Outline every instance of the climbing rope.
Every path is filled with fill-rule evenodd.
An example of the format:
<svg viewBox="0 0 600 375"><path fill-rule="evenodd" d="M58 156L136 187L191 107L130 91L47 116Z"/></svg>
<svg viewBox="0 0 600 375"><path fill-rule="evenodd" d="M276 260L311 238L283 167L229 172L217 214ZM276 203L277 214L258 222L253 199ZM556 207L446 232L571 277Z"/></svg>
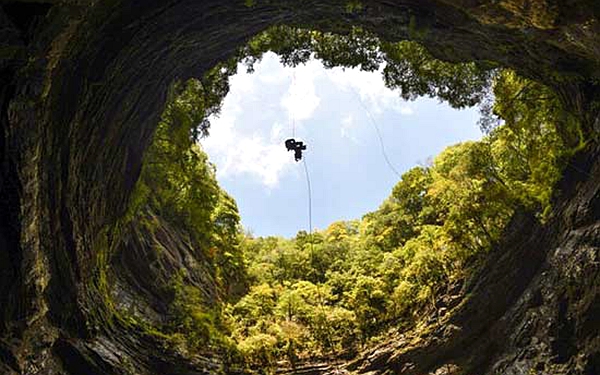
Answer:
<svg viewBox="0 0 600 375"><path fill-rule="evenodd" d="M308 207L309 231L309 235L311 239L311 250L312 248L312 242L313 244L312 237L312 198L311 187L310 178L306 161L306 157L303 158L303 163L304 167L306 180L307 184L308 194Z"/></svg>
<svg viewBox="0 0 600 375"><path fill-rule="evenodd" d="M379 142L382 155L390 170L400 179L401 175L393 165L390 160L387 154L381 133L378 125L371 113L365 105L356 91L352 86L349 86L355 97L359 103L366 113L368 117L376 132Z"/></svg>
<svg viewBox="0 0 600 375"><path fill-rule="evenodd" d="M312 238L312 195L310 178L306 161L306 155L302 159L304 168L307 185L308 195L308 219L309 235L311 247L311 252L312 250L313 243ZM290 110L289 116L289 120L291 124L292 130L292 140L294 140L296 135L296 121L294 111ZM295 68L292 68L292 75L291 90L292 94L291 98L292 102L296 99L294 89L296 85L296 77ZM298 161L298 159L295 160Z"/></svg>
<svg viewBox="0 0 600 375"><path fill-rule="evenodd" d="M391 162L387 153L381 132L377 123L369 110L363 102L355 89L351 86L349 86L360 105L367 115L375 131L378 138L382 155L390 170L400 179L401 175ZM310 177L306 161L306 157L303 158L303 163L307 185L308 193L308 213L309 235L311 247L311 251L313 246L312 233L312 195ZM292 139L295 139L296 133L296 121L294 112L290 110L289 121L291 122L292 132ZM296 83L296 77L295 70L292 70L291 92L295 95L294 90ZM293 101L296 99L294 96L290 99Z"/></svg>
<svg viewBox="0 0 600 375"><path fill-rule="evenodd" d="M296 77L295 68L292 68L292 72L291 93L292 91L291 96L293 95L294 97L291 97L292 102L293 102L295 98L295 92L293 91L296 86ZM296 125L295 116L293 110L290 110L290 113L292 125L292 138L295 138L296 132L295 134L296 129Z"/></svg>

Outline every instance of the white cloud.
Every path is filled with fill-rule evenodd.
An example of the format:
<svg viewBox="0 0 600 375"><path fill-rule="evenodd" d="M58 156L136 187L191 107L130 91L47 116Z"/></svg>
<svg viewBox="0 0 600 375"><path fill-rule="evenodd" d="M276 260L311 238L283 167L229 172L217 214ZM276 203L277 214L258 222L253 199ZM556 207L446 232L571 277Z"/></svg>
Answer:
<svg viewBox="0 0 600 375"><path fill-rule="evenodd" d="M247 73L244 68L240 69L238 67L238 74L233 75L230 79L230 92L236 92L242 94L248 94L253 92L255 87L255 81L250 73Z"/></svg>
<svg viewBox="0 0 600 375"><path fill-rule="evenodd" d="M209 137L201 142L203 146L217 166L218 178L233 178L243 175L249 175L260 180L262 184L268 188L275 188L284 174L293 171L293 158L282 145L285 135L290 132L290 122L295 120L296 130L304 135L303 122L313 117L321 102L316 92L316 80L325 77L339 90L353 91L352 96L360 96L360 104L356 98L348 104L362 112L361 102L374 117L388 110L395 111L402 115L413 115L412 106L386 87L380 74L364 72L357 69L323 69L321 62L313 60L294 69L282 66L275 54L267 52L253 74L248 74L243 66L238 68L239 73L230 79L231 91L225 99L220 117L211 119L212 125ZM352 112L339 120L340 136L356 144L360 143L359 125L356 121L357 112ZM266 123L255 123L252 113ZM275 92L284 92L280 99ZM260 105L260 111L256 111L255 105ZM263 115L266 111L273 114Z"/></svg>
<svg viewBox="0 0 600 375"><path fill-rule="evenodd" d="M402 106L396 110L403 115L410 115L414 114L414 110L411 107L407 106Z"/></svg>
<svg viewBox="0 0 600 375"><path fill-rule="evenodd" d="M278 184L280 176L290 159L285 150L280 144L273 144L265 143L264 139L258 137L242 139L235 147L231 148L221 172L222 176L236 175L248 173L259 177L265 186L272 188Z"/></svg>
<svg viewBox="0 0 600 375"><path fill-rule="evenodd" d="M292 83L284 97L281 100L282 107L286 110L289 116L296 121L302 121L311 118L320 103L320 99L315 92L315 79L320 73L321 67L321 63L317 61L312 60L306 64L298 66L292 73ZM289 71L290 69L285 69Z"/></svg>
<svg viewBox="0 0 600 375"><path fill-rule="evenodd" d="M260 82L264 84L270 85L275 84L279 84L283 83L286 79L285 75L281 74L271 74L267 75L264 75L259 78Z"/></svg>
<svg viewBox="0 0 600 375"><path fill-rule="evenodd" d="M277 123L272 126L270 134L270 141L273 142L279 142L283 137L283 133L284 129L282 125L278 123Z"/></svg>
<svg viewBox="0 0 600 375"><path fill-rule="evenodd" d="M258 91L257 83L266 86L285 80L286 74L282 67L273 69L267 69L261 64L251 76L242 68L237 70L241 72L231 78L231 89L223 104L221 116L211 118L210 136L202 140L202 146L217 166L217 174L219 178L231 178L246 174L254 177L260 180L262 184L268 188L273 188L277 186L281 177L293 162L293 160L282 145L281 140L284 130L283 124L275 123L269 127L266 133L263 127L256 127L244 132L240 126L241 116L248 116L244 112L248 104L248 95L256 96Z"/></svg>
<svg viewBox="0 0 600 375"><path fill-rule="evenodd" d="M240 111L227 110L223 116L212 120L211 133L209 137L202 141L203 148L211 155L211 159L218 165L217 173L219 178L233 177L245 174L249 174L259 178L263 185L269 188L273 188L278 185L281 176L291 164L291 159L278 139L282 126L276 123L272 128L270 139L266 139L257 134L249 137L239 133L235 128L235 124Z"/></svg>
<svg viewBox="0 0 600 375"><path fill-rule="evenodd" d="M352 134L354 131L355 124L354 117L350 114L341 120L340 127L340 133L342 137L347 139L351 141L356 144L360 144L360 143L356 136Z"/></svg>

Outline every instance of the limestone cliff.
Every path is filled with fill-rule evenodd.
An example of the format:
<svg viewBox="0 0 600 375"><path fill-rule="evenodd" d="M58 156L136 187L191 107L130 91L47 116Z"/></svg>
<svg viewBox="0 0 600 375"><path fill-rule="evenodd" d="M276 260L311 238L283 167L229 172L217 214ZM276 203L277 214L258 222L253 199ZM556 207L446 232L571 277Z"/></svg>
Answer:
<svg viewBox="0 0 600 375"><path fill-rule="evenodd" d="M135 225L120 224L139 172L144 151L162 110L170 82L199 75L228 57L251 36L273 24L284 23L339 32L358 24L388 40L417 39L437 57L452 61L483 61L510 67L555 89L592 140L600 128L600 7L595 0L552 1L548 0L431 0L365 1L356 9L347 8L347 1L227 0L71 0L3 1L0 6L0 372L10 374L195 374L220 372L222 367L214 353L193 357L166 344L163 339L117 317L126 310L155 324L168 317L166 283L175 268L189 269L187 282L203 287L209 297L214 291L211 273L178 232L164 224L151 236ZM600 366L598 241L600 167L595 146L573 160L560 186L553 218L545 225L519 215L461 306L449 318L443 330L409 342L392 342L347 367L354 370L417 374L435 370L447 362L477 372L516 374L539 373L597 374ZM168 250L158 259L147 244L163 244Z"/></svg>

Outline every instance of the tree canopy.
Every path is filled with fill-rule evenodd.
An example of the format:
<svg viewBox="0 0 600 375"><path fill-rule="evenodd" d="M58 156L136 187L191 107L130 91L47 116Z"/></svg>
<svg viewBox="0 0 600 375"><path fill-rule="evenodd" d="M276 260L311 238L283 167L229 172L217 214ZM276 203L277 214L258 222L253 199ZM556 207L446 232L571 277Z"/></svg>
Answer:
<svg viewBox="0 0 600 375"><path fill-rule="evenodd" d="M449 146L427 166L416 167L404 173L388 197L376 211L366 214L360 220L333 223L326 229L310 234L301 231L292 239L247 237L242 244L251 286L248 295L228 309L233 336L251 365L264 369L284 359L293 365L300 358L353 355L365 345L391 330L412 328L422 316L438 316L456 305L455 297L470 276L476 271L490 249L498 243L512 216L520 209L536 213L542 221L550 215L553 190L567 161L582 144L578 128L569 123L556 98L543 86L519 77L510 71L500 71L493 79L494 105L486 120L491 126L483 140Z"/></svg>
<svg viewBox="0 0 600 375"><path fill-rule="evenodd" d="M188 337L191 347L198 348L212 340L241 355L248 368L265 373L283 360L294 366L298 361L325 356L350 356L388 331L414 327L421 317L453 308L458 291L501 237L513 214L520 209L535 212L542 221L550 215L553 190L569 157L584 145L581 133L549 89L506 70L493 70L477 64L451 64L433 59L421 46L412 42L384 43L358 28L344 36L279 26L253 38L238 56L210 71L205 77L176 85L146 156L129 214L139 218L151 211L186 230L213 263L222 297L219 305L208 310L195 288L175 282L174 321L169 330ZM236 201L217 185L215 169L196 141L209 133L208 115L217 113L228 90L228 77L235 72L239 61L245 61L249 70L268 49L278 53L285 64L296 65L315 57L328 66L358 67L370 71L381 70L387 84L407 100L423 96L436 97L457 108L482 104L484 109L481 124L488 134L480 141L462 143L448 147L428 165L416 167L404 173L380 208L357 220L332 223L328 228L310 233L300 231L292 240L276 237L257 238L242 233Z"/></svg>

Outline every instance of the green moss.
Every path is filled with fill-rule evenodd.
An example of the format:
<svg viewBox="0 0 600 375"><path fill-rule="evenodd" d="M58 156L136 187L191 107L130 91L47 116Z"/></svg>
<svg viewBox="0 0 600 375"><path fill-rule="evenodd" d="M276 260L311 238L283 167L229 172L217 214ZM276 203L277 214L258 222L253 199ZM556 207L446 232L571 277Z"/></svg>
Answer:
<svg viewBox="0 0 600 375"><path fill-rule="evenodd" d="M116 304L112 297L109 266L111 253L112 255L122 236L124 224L128 219L124 217L119 221L111 226L104 229L99 235L94 247L97 251L96 260L96 270L92 279L88 286L91 292L95 297L95 304L89 315L88 329L96 331L101 327L108 329L119 329L134 332L138 335L144 336L163 343L165 349L181 351L183 340L182 335L168 332L162 327L155 326L130 312L117 308ZM126 361L122 363L131 374L136 373L132 368L128 369Z"/></svg>
<svg viewBox="0 0 600 375"><path fill-rule="evenodd" d="M345 9L347 13L352 14L358 13L362 11L363 11L364 7L363 3L359 0L352 0L348 2L347 1Z"/></svg>
<svg viewBox="0 0 600 375"><path fill-rule="evenodd" d="M408 29L408 34L410 39L415 41L422 40L426 38L429 32L429 27L422 25L418 25L416 16L411 15L409 20Z"/></svg>

